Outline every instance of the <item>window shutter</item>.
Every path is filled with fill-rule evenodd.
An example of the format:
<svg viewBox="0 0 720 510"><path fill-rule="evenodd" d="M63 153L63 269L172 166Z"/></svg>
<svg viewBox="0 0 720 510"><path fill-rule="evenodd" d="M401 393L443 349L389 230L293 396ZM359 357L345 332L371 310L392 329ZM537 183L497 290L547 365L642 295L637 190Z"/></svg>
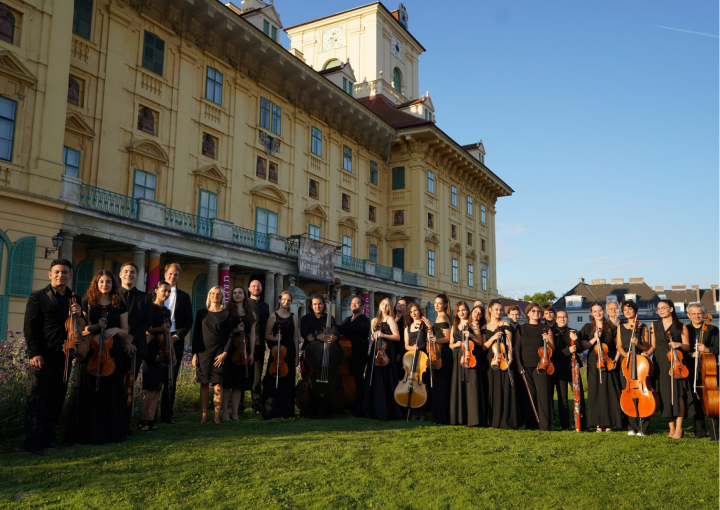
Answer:
<svg viewBox="0 0 720 510"><path fill-rule="evenodd" d="M405 189L405 167L396 167L392 169L392 190L401 189Z"/></svg>
<svg viewBox="0 0 720 510"><path fill-rule="evenodd" d="M8 288L7 294L13 296L27 297L31 293L33 281L35 256L36 240L36 236L30 236L19 240L13 247L10 253L7 289Z"/></svg>
<svg viewBox="0 0 720 510"><path fill-rule="evenodd" d="M93 6L93 0L74 0L73 25L72 32L86 39L90 39L91 26Z"/></svg>
<svg viewBox="0 0 720 510"><path fill-rule="evenodd" d="M204 273L197 276L193 284L192 304L193 314L193 320L198 310L205 308L207 295L207 274Z"/></svg>
<svg viewBox="0 0 720 510"><path fill-rule="evenodd" d="M73 289L77 296L81 298L85 295L92 281L94 274L94 259L87 259L80 263L77 267Z"/></svg>
<svg viewBox="0 0 720 510"><path fill-rule="evenodd" d="M0 296L0 339L6 339L7 321L9 296Z"/></svg>
<svg viewBox="0 0 720 510"><path fill-rule="evenodd" d="M393 267L398 269L404 270L404 248L395 248L392 252L392 257Z"/></svg>

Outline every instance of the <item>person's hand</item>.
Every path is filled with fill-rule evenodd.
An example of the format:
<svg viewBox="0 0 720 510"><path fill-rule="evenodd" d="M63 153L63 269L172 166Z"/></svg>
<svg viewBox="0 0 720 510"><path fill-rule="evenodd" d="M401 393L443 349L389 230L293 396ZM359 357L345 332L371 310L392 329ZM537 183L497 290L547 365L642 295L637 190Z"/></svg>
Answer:
<svg viewBox="0 0 720 510"><path fill-rule="evenodd" d="M111 328L105 330L104 338L107 339L114 337L117 334L119 330L119 328Z"/></svg>
<svg viewBox="0 0 720 510"><path fill-rule="evenodd" d="M176 335L172 335L171 338L172 343L174 343L178 341L179 339L180 338Z"/></svg>
<svg viewBox="0 0 720 510"><path fill-rule="evenodd" d="M82 309L80 305L76 303L75 303L70 306L70 313L73 314L78 314L82 313Z"/></svg>
<svg viewBox="0 0 720 510"><path fill-rule="evenodd" d="M215 358L214 362L214 366L217 367L221 367L227 355L228 354L223 352Z"/></svg>
<svg viewBox="0 0 720 510"><path fill-rule="evenodd" d="M107 323L107 319L101 317L96 325L97 328L96 331L100 331L103 327L105 327Z"/></svg>
<svg viewBox="0 0 720 510"><path fill-rule="evenodd" d="M124 343L123 347L126 353L128 354L132 354L136 352L137 350L136 346L133 344L132 340L128 341L127 338L124 341Z"/></svg>
<svg viewBox="0 0 720 510"><path fill-rule="evenodd" d="M521 366L519 369L519 371L521 375L525 373L524 367Z"/></svg>
<svg viewBox="0 0 720 510"><path fill-rule="evenodd" d="M543 333L542 336L545 342L549 342L550 338L548 333Z"/></svg>
<svg viewBox="0 0 720 510"><path fill-rule="evenodd" d="M676 349L681 348L682 344L681 342L668 342L669 346Z"/></svg>
<svg viewBox="0 0 720 510"><path fill-rule="evenodd" d="M647 358L651 358L649 357L652 355L647 352L642 352L641 355Z"/></svg>
<svg viewBox="0 0 720 510"><path fill-rule="evenodd" d="M331 343L337 340L337 338L333 335L328 335L326 341L328 342L326 343Z"/></svg>
<svg viewBox="0 0 720 510"><path fill-rule="evenodd" d="M619 352L617 353L616 354L614 358L613 363L617 365L619 358L620 355Z"/></svg>
<svg viewBox="0 0 720 510"><path fill-rule="evenodd" d="M42 369L44 364L44 360L42 356L38 355L30 359L29 362L30 365L33 369L38 370Z"/></svg>
<svg viewBox="0 0 720 510"><path fill-rule="evenodd" d="M570 331L569 335L571 340L576 341L578 340L578 336L576 331Z"/></svg>
<svg viewBox="0 0 720 510"><path fill-rule="evenodd" d="M631 339L631 343L637 345L638 343L638 339L636 337L632 337Z"/></svg>
<svg viewBox="0 0 720 510"><path fill-rule="evenodd" d="M252 365L254 361L254 357L253 353L250 353L248 357L248 364Z"/></svg>
<svg viewBox="0 0 720 510"><path fill-rule="evenodd" d="M197 355L193 355L192 358L191 365L192 363L193 368L197 368Z"/></svg>
<svg viewBox="0 0 720 510"><path fill-rule="evenodd" d="M709 352L709 351L708 347L702 344L697 344L697 348L699 352L703 353L705 352Z"/></svg>
<svg viewBox="0 0 720 510"><path fill-rule="evenodd" d="M413 350L416 351L418 350L418 348L417 344L416 344L412 346Z"/></svg>
<svg viewBox="0 0 720 510"><path fill-rule="evenodd" d="M577 351L577 347L574 345L570 345L568 349L570 353L575 353Z"/></svg>

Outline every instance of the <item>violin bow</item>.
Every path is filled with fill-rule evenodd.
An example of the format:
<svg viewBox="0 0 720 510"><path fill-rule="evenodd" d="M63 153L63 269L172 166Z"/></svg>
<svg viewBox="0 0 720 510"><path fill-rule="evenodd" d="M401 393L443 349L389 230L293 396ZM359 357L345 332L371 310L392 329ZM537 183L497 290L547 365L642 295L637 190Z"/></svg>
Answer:
<svg viewBox="0 0 720 510"><path fill-rule="evenodd" d="M539 419L534 403L531 392L530 393L529 387L525 373L524 372L521 374L525 383L526 389L527 390L529 399L537 422L539 425Z"/></svg>

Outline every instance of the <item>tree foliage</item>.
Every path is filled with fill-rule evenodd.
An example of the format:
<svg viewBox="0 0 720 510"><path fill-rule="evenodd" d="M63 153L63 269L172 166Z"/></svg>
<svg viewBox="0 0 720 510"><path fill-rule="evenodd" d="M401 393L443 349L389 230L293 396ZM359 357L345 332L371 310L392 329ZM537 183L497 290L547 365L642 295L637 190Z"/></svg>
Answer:
<svg viewBox="0 0 720 510"><path fill-rule="evenodd" d="M538 292L531 296L527 293L523 298L524 301L534 302L542 305L551 304L558 299L555 294L551 289L543 293Z"/></svg>

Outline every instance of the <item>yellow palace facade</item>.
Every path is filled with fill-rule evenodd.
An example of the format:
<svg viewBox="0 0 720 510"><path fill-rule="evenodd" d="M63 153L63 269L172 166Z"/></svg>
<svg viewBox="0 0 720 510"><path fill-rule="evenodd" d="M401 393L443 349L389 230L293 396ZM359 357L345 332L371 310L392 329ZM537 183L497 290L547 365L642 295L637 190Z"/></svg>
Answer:
<svg viewBox="0 0 720 510"><path fill-rule="evenodd" d="M280 290L290 287L303 314L303 297L323 290L323 284L297 277L298 237L317 238L337 247L333 270L343 283L338 301L345 311L350 293L366 294L371 303L404 297L427 305L441 289L455 299L490 299L497 296L495 261L495 207L497 198L512 195L512 189L485 166L483 142L460 146L438 127L430 95L418 96L418 56L424 49L409 32L404 7L391 12L379 2L286 29L292 43L289 51L277 42L282 25L274 4L248 0L239 5L208 0L83 0L52 2L6 0L0 4L0 330L21 330L28 292L46 285L49 260L60 256L74 261L73 291L82 294L97 269L113 269L132 259L141 269L140 288L153 281L166 263L179 262L183 268L179 286L191 294L195 308L204 306L205 291L222 279L246 287L255 277L265 283L264 299L273 305Z"/></svg>

